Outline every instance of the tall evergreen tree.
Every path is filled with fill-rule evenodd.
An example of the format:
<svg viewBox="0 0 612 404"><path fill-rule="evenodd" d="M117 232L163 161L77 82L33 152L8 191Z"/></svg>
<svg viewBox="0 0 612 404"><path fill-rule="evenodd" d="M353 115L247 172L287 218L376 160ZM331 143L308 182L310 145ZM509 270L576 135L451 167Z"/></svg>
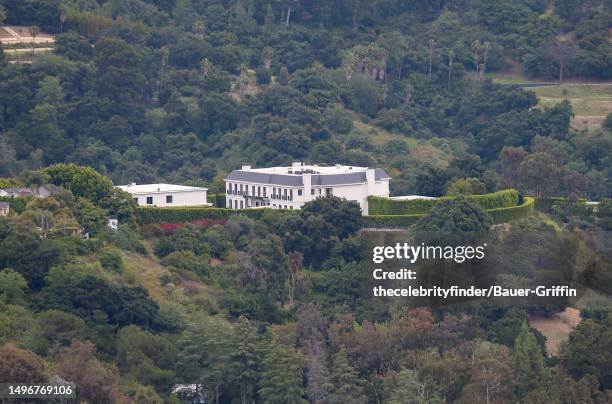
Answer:
<svg viewBox="0 0 612 404"><path fill-rule="evenodd" d="M367 398L364 393L363 388L356 371L350 364L345 350L342 349L334 355L331 375L332 383L335 388L328 398L329 404L339 404L347 402L356 404L367 403Z"/></svg>
<svg viewBox="0 0 612 404"><path fill-rule="evenodd" d="M257 373L258 355L255 337L251 326L246 318L241 316L238 319L235 325L232 348L232 352L230 355L232 376L238 384L240 389L240 402L244 404L253 400L254 388L257 378Z"/></svg>
<svg viewBox="0 0 612 404"><path fill-rule="evenodd" d="M437 404L443 402L436 389L433 389L432 386L420 382L415 371L406 369L400 371L398 378L398 382L396 386L392 391L388 401L389 404Z"/></svg>
<svg viewBox="0 0 612 404"><path fill-rule="evenodd" d="M513 355L512 354L513 365L518 396L523 398L525 394L538 386L545 381L548 375L548 370L545 366L541 349L537 342L533 333L529 328L526 323L523 323L521 330L515 341Z"/></svg>
<svg viewBox="0 0 612 404"><path fill-rule="evenodd" d="M290 404L305 403L304 397L305 391L302 382L302 360L293 349L271 342L267 348L262 363L262 368L260 374L260 380L259 384L260 388L258 392L262 403L279 404Z"/></svg>

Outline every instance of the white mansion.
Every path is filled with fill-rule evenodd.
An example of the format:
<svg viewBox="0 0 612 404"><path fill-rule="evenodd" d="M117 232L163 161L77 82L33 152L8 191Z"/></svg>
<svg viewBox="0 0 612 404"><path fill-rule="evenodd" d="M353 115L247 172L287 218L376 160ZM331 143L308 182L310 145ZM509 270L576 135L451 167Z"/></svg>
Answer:
<svg viewBox="0 0 612 404"><path fill-rule="evenodd" d="M368 213L368 206L367 197L371 195L389 197L389 176L383 169L340 165L330 166L306 165L300 162L293 162L292 166L286 167L252 168L246 164L239 170L234 170L224 179L226 186L226 207L234 209L265 207L281 209L298 209L305 203L318 197L327 196L335 196L358 202L364 215Z"/></svg>

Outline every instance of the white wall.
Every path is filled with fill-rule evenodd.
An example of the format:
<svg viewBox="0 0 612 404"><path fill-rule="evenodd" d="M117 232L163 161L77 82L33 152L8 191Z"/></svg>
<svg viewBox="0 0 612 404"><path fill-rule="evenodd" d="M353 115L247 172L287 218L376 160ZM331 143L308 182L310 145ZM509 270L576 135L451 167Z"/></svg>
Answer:
<svg viewBox="0 0 612 404"><path fill-rule="evenodd" d="M322 186L313 186L314 191L314 195L312 195L302 187L293 187L265 185L267 188L266 197L270 199L270 208L279 208L279 207L291 209L298 209L307 201L326 195L325 189L332 187L332 195L349 200L355 201L359 203L362 210L363 214L368 215L368 206L367 202L368 190L372 195L389 197L389 180L383 181L376 181L368 187L368 183L345 185L336 185L328 187ZM272 188L293 189L293 200L271 199L272 192ZM226 207L234 209L237 201L240 209L240 201L243 201L243 207L247 209L246 200L242 195L226 194ZM238 184L239 191L241 182L235 181L229 182L226 182L226 189L229 188L227 184L231 182L233 190L233 184ZM242 183L245 191L247 184L249 187L249 192L252 192L252 184ZM302 189L302 195L298 195L298 189ZM247 206L251 208L256 206ZM259 185L263 188L264 185Z"/></svg>
<svg viewBox="0 0 612 404"><path fill-rule="evenodd" d="M175 192L159 193L132 195L134 198L138 198L138 205L143 206L188 206L207 205L207 191L192 191L186 192L175 191ZM173 199L173 203L166 203L166 195L172 195ZM146 203L147 197L153 197L153 204L148 204Z"/></svg>

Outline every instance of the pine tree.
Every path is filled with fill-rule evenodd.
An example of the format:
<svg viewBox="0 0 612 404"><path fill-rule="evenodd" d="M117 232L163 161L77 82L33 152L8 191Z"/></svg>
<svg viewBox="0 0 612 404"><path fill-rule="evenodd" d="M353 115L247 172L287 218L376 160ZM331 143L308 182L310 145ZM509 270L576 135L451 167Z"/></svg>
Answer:
<svg viewBox="0 0 612 404"><path fill-rule="evenodd" d="M290 404L305 403L304 397L305 393L302 383L302 361L293 349L271 342L267 348L262 363L261 375L259 384L260 388L258 392L262 403L281 404Z"/></svg>
<svg viewBox="0 0 612 404"><path fill-rule="evenodd" d="M423 383L420 382L415 371L406 369L402 369L398 376L398 382L395 388L393 389L387 402L390 404L437 404L443 402L434 386Z"/></svg>
<svg viewBox="0 0 612 404"><path fill-rule="evenodd" d="M325 351L321 343L313 341L308 349L307 358L307 393L310 403L322 403L327 402L327 398L333 386L331 384L328 369L326 365L326 356Z"/></svg>
<svg viewBox="0 0 612 404"><path fill-rule="evenodd" d="M189 325L179 343L178 369L188 383L193 383L203 385L209 396L214 398L214 402L219 404L221 388L229 379L228 371L230 366L229 354L230 350L229 344L231 340L230 336L231 331L228 324L214 318L202 318Z"/></svg>
<svg viewBox="0 0 612 404"><path fill-rule="evenodd" d="M529 328L526 323L523 323L521 330L515 340L514 349L512 357L518 396L523 398L526 393L535 388L545 381L548 375L548 370L545 366L541 349L537 342L533 333Z"/></svg>
<svg viewBox="0 0 612 404"><path fill-rule="evenodd" d="M329 404L339 404L348 402L358 404L363 403L367 403L367 399L363 391L363 389L356 370L350 364L345 350L341 349L334 357L332 371L332 382L334 389L332 393L328 398Z"/></svg>
<svg viewBox="0 0 612 404"><path fill-rule="evenodd" d="M232 348L232 353L230 357L232 365L231 369L232 375L235 379L240 387L240 402L243 404L252 401L253 392L257 377L258 354L257 350L255 337L248 320L242 316L237 319L235 326Z"/></svg>

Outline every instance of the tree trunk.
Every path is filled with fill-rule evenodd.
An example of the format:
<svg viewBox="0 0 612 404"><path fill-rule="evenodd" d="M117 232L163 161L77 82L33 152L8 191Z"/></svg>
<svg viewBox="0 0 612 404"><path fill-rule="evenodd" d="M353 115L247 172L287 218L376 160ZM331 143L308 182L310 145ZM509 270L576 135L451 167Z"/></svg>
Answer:
<svg viewBox="0 0 612 404"><path fill-rule="evenodd" d="M289 25L291 10L291 6L288 7L288 8L286 20L286 27L290 26Z"/></svg>

